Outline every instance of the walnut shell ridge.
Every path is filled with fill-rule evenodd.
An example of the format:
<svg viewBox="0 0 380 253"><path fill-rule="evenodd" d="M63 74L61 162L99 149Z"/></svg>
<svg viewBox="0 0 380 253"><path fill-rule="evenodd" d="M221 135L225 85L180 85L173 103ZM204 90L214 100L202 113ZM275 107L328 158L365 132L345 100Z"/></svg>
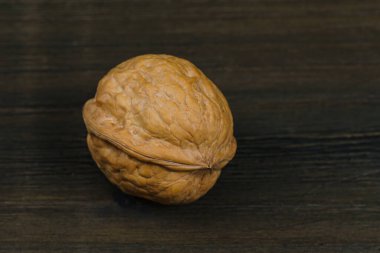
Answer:
<svg viewBox="0 0 380 253"><path fill-rule="evenodd" d="M233 135L233 118L226 99L211 80L206 77L199 69L187 60L168 55L157 55L149 54L135 57L124 62L112 69L100 80L95 97L87 101L83 109L83 116L88 132L87 142L93 158L109 180L127 193L167 204L189 203L204 195L214 184L220 174L220 170L232 159L236 151L236 141Z"/></svg>

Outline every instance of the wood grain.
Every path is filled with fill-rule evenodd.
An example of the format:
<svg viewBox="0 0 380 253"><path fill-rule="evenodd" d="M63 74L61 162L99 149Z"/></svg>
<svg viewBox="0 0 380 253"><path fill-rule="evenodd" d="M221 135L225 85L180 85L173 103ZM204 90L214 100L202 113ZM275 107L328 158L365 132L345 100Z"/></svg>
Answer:
<svg viewBox="0 0 380 253"><path fill-rule="evenodd" d="M294 1L290 0L182 1L100 1L94 0L76 1L17 0L0 2L0 196L0 252L292 252L380 252L380 119L380 5L378 1ZM94 95L98 80L112 67L123 60L144 53L168 53L189 59L205 72L225 93L234 115L238 149L236 157L225 169L216 186L202 199L192 205L171 207L162 206L124 195L107 181L91 159L85 143L85 130L81 115L81 107L86 100Z"/></svg>

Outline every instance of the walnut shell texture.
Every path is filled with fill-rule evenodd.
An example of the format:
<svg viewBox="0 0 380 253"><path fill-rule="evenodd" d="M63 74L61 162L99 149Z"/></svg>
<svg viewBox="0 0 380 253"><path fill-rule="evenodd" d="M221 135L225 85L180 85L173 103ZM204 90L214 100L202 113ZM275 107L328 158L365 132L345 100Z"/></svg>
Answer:
<svg viewBox="0 0 380 253"><path fill-rule="evenodd" d="M220 174L220 170L232 159L236 151L236 141L233 135L233 121L231 112L225 98L212 81L207 78L199 69L187 60L168 55L156 55L150 54L135 57L124 62L109 71L99 82L95 98L88 100L83 109L83 116L88 132L87 142L91 153L98 166L111 182L127 193L165 204L189 203L204 195L215 183Z"/></svg>

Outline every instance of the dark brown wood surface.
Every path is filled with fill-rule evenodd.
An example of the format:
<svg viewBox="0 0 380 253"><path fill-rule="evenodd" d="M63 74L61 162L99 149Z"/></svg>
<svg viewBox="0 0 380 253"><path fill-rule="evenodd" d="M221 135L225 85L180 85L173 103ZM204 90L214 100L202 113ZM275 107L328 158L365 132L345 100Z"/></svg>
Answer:
<svg viewBox="0 0 380 253"><path fill-rule="evenodd" d="M295 1L291 0L179 1L126 1L0 0L0 252L92 252L266 252L332 252L380 252L380 1ZM84 102L94 95L98 80L112 67L126 59L143 53L165 53L187 58L199 67L217 84L227 97L234 115L238 150L235 158L224 170L219 182L204 198L193 204L185 206L163 206L125 195L107 181L91 159L85 143L85 129L81 116L81 108Z"/></svg>

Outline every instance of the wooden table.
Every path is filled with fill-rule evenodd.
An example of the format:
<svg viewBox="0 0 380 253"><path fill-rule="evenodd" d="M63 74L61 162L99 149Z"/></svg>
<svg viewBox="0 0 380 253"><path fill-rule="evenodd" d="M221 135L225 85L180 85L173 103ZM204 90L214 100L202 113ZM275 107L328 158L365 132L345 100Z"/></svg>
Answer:
<svg viewBox="0 0 380 253"><path fill-rule="evenodd" d="M380 1L282 1L278 0L194 1L126 1L0 0L0 252L92 252L239 252L322 252L380 252ZM225 93L234 116L238 150L235 158L224 170L219 182L205 197L193 204L185 206L163 206L125 195L107 181L90 157L85 141L86 132L81 116L81 108L85 101L94 95L98 81L109 69L125 59L144 53L168 53L189 59L202 69Z"/></svg>

